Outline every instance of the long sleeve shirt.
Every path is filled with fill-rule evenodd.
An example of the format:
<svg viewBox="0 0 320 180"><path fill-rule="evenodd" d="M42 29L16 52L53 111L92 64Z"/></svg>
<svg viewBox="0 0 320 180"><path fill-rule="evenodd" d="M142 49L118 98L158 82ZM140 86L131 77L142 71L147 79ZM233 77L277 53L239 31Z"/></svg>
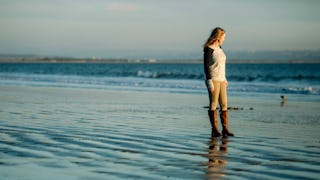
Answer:
<svg viewBox="0 0 320 180"><path fill-rule="evenodd" d="M204 73L205 71L206 80L221 81L226 81L226 70L225 72L226 66L226 56L222 49L219 47L212 49L209 47L205 47L204 50Z"/></svg>

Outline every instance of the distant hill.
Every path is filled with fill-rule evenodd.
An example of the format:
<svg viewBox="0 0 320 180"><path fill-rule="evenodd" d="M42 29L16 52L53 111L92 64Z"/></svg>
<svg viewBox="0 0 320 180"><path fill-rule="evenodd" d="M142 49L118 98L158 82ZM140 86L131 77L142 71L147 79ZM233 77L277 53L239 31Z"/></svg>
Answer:
<svg viewBox="0 0 320 180"><path fill-rule="evenodd" d="M320 60L320 50L297 50L295 51L291 50L288 50L284 51L228 51L226 52L230 60L231 59L237 59L256 60Z"/></svg>
<svg viewBox="0 0 320 180"><path fill-rule="evenodd" d="M228 60L251 60L255 61L264 60L276 60L274 61L282 60L291 60L310 61L319 61L320 63L320 50L295 50L275 51L269 50L268 52L267 50L261 51L240 51L226 50L224 49L225 52L227 56ZM193 53L176 54L175 56L176 58L180 57L184 57L181 59L202 59L202 55L203 56L202 52L195 52Z"/></svg>
<svg viewBox="0 0 320 180"><path fill-rule="evenodd" d="M0 54L0 62L80 62L115 62L124 63L128 62L135 63L144 62L148 63L163 62L181 62L198 63L202 63L202 57L203 55L201 50L195 52L160 52L147 54L138 55L134 55L119 57L85 57L79 58L59 56L49 56L29 54ZM294 50L280 51L237 51L225 50L229 63L320 63L320 50L300 50L292 51Z"/></svg>

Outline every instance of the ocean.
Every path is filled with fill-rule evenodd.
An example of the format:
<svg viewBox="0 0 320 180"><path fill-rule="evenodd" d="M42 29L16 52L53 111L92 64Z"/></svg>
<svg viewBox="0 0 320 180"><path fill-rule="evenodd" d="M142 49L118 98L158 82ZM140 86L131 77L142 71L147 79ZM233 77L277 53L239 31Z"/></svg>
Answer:
<svg viewBox="0 0 320 180"><path fill-rule="evenodd" d="M145 63L112 63L108 64L76 63L1 63L0 68L0 179L78 179L247 179L306 179L315 180L320 178L320 132L320 64L227 64L228 92L228 107L235 107L229 110L229 128L236 136L225 138L212 138L210 125L207 112L208 98L204 82L203 65L186 63ZM286 96L286 101L281 100L280 96Z"/></svg>
<svg viewBox="0 0 320 180"><path fill-rule="evenodd" d="M188 93L205 93L203 68L203 64L190 64L186 63L172 64L168 63L160 64L145 63L147 64L133 63L123 64L125 63L102 64L80 63L76 64L62 63L36 63L24 64L6 63L0 65L0 84L7 84L45 86L72 87L89 88L142 90L183 92ZM243 92L248 93L272 93L289 94L320 95L320 64L227 64L227 78L229 82L229 87L228 91L231 93Z"/></svg>

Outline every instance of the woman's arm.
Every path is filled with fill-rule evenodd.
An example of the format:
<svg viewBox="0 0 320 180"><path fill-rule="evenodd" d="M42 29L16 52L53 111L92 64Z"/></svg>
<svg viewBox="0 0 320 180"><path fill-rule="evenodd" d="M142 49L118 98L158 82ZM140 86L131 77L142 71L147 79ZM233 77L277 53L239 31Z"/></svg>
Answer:
<svg viewBox="0 0 320 180"><path fill-rule="evenodd" d="M204 49L204 70L206 78L206 80L210 79L211 77L209 68L210 64L210 62L212 58L213 49L207 47L205 48Z"/></svg>
<svg viewBox="0 0 320 180"><path fill-rule="evenodd" d="M205 48L204 49L204 70L206 78L205 82L208 89L208 90L212 92L214 89L214 87L211 79L210 68L209 69L210 65L210 62L212 58L213 49L207 47Z"/></svg>

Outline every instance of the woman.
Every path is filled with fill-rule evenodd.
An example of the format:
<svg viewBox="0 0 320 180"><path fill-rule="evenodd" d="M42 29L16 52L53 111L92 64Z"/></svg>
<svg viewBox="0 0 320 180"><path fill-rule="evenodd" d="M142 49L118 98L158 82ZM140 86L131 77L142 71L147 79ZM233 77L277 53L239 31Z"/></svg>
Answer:
<svg viewBox="0 0 320 180"><path fill-rule="evenodd" d="M218 27L212 31L210 36L204 45L204 70L206 77L206 84L208 89L210 104L208 112L212 128L212 136L217 137L222 136L218 129L218 123L216 109L218 102L220 106L220 116L222 127L222 134L224 137L229 136L234 136L234 134L230 132L228 128L227 93L226 91L228 84L225 73L226 57L221 47L225 39L226 33L222 28Z"/></svg>

